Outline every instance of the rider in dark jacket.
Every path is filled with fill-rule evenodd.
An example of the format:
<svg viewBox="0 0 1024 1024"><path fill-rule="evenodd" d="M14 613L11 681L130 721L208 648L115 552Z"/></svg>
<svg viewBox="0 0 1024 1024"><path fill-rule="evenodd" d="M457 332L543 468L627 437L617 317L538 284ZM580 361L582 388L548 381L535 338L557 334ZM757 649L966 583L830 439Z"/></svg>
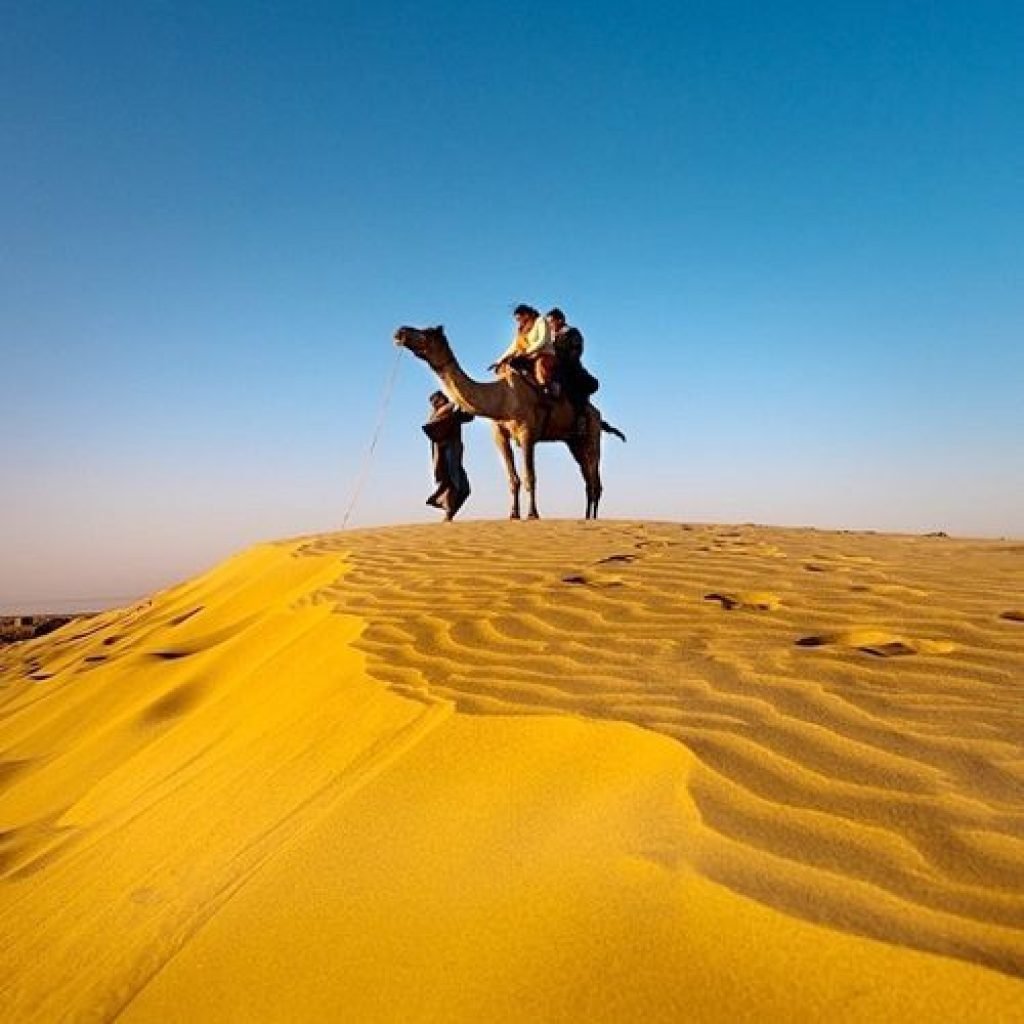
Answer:
<svg viewBox="0 0 1024 1024"><path fill-rule="evenodd" d="M576 415L576 433L583 434L586 428L586 413L590 396L598 389L598 382L582 365L584 342L582 334L576 327L568 325L564 314L560 308L555 307L547 313L546 318L550 328L557 361L556 368L556 378L561 385L562 391L572 404Z"/></svg>

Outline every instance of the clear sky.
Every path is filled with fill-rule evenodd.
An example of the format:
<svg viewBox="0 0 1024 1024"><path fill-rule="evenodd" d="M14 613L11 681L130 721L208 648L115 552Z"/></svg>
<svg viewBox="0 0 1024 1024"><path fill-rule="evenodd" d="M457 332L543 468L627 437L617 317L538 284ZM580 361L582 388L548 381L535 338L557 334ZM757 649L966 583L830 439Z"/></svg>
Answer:
<svg viewBox="0 0 1024 1024"><path fill-rule="evenodd" d="M479 376L510 340L514 304L562 305L587 336L587 362L603 381L597 404L630 438L605 444L605 516L1024 536L1024 4L1013 2L580 2L65 2L5 4L0 19L0 611L124 601L189 576L255 541L338 528L352 497L397 353L390 340L397 325L443 323L467 371ZM403 353L373 460L349 525L431 521L427 443L419 429L435 380L424 365ZM504 516L507 490L486 423L467 427L470 517ZM582 485L565 450L546 445L539 462L541 514L572 517L583 512Z"/></svg>

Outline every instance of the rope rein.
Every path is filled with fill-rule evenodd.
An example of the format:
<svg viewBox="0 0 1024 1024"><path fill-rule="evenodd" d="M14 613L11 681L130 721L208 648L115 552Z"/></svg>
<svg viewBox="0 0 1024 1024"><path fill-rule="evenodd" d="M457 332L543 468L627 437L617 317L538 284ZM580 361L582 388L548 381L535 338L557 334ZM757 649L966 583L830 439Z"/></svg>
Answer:
<svg viewBox="0 0 1024 1024"><path fill-rule="evenodd" d="M369 447L363 461L352 496L341 522L341 530L345 530L353 510L368 476L370 466L379 438L397 377L401 357L403 349L399 347L389 376L385 384L377 420L371 439Z"/></svg>

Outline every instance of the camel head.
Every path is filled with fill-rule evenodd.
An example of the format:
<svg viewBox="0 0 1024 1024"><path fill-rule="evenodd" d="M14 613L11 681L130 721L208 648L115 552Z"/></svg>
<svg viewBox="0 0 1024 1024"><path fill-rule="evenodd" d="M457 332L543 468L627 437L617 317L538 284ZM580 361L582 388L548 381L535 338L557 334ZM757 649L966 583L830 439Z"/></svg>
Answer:
<svg viewBox="0 0 1024 1024"><path fill-rule="evenodd" d="M409 350L412 354L426 362L435 372L439 372L450 364L455 362L455 358L442 326L431 327L420 329L404 326L396 331L394 338L396 344Z"/></svg>

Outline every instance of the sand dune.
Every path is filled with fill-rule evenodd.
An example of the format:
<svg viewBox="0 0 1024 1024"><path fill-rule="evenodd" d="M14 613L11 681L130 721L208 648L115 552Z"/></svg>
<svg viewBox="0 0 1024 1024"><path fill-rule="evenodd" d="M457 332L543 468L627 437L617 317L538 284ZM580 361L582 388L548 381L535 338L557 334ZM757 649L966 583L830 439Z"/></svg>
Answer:
<svg viewBox="0 0 1024 1024"><path fill-rule="evenodd" d="M151 600L0 651L0 1009L2 1019L269 1020L629 1020L1024 1020L1024 544L764 528L556 522L455 524L356 531L261 546Z"/></svg>

